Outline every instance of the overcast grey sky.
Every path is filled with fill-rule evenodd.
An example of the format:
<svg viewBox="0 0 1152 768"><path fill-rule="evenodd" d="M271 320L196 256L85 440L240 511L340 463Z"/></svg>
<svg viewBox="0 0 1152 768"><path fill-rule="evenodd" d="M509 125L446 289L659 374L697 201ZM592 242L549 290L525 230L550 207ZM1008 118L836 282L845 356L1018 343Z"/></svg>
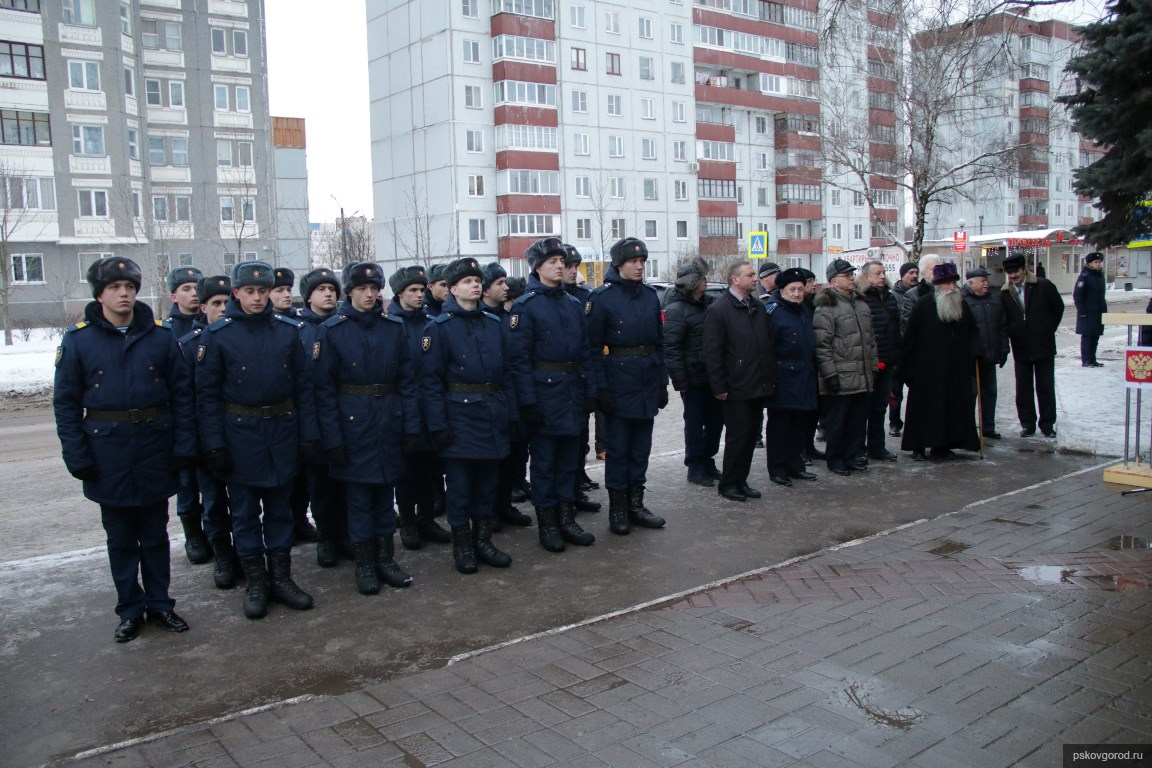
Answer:
<svg viewBox="0 0 1152 768"><path fill-rule="evenodd" d="M339 207L331 198L335 195L349 217L357 212L372 218L371 168L365 8L364 0L326 0L320 13L305 11L306 7L290 0L266 0L270 104L272 115L306 118L310 216L312 222L333 221L339 214ZM1059 18L1075 23L1085 23L1101 16L1104 0L1076 0L1066 5L1036 8L1033 18Z"/></svg>

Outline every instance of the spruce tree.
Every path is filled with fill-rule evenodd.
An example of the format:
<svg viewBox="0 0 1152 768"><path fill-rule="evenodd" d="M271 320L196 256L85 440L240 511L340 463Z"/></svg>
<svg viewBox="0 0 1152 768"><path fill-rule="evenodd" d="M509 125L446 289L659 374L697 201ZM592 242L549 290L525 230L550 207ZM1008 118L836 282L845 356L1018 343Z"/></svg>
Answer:
<svg viewBox="0 0 1152 768"><path fill-rule="evenodd" d="M1077 193L1098 199L1104 218L1076 230L1097 247L1119 246L1152 232L1152 217L1145 201L1152 200L1152 0L1111 0L1104 19L1077 29L1084 52L1070 60L1065 70L1078 78L1078 92L1057 98L1071 113L1074 131L1108 150L1098 161L1075 171L1073 188Z"/></svg>

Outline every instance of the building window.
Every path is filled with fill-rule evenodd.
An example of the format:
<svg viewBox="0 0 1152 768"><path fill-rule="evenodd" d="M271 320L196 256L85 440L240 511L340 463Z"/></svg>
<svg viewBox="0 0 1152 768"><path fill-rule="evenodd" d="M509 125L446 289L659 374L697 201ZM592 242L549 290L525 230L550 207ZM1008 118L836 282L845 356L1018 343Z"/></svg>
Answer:
<svg viewBox="0 0 1152 768"><path fill-rule="evenodd" d="M641 99L641 107L642 105L641 115L642 119L648 119L650 120L655 119L654 106L654 99L649 97L645 97Z"/></svg>
<svg viewBox="0 0 1152 768"><path fill-rule="evenodd" d="M42 80L46 79L44 67L44 55L42 46L14 42L0 41L0 76Z"/></svg>
<svg viewBox="0 0 1152 768"><path fill-rule="evenodd" d="M574 133L573 151L575 155L584 156L590 155L590 147L589 134L585 133Z"/></svg>
<svg viewBox="0 0 1152 768"><path fill-rule="evenodd" d="M482 95L482 87L475 85L465 85L465 102L466 108L477 109L483 108Z"/></svg>
<svg viewBox="0 0 1152 768"><path fill-rule="evenodd" d="M831 228L832 240L838 241L842 240L842 224L838 223L834 223Z"/></svg>
<svg viewBox="0 0 1152 768"><path fill-rule="evenodd" d="M607 107L608 115L613 116L622 116L622 96L619 94L609 94L607 97Z"/></svg>
<svg viewBox="0 0 1152 768"><path fill-rule="evenodd" d="M233 164L233 159L232 144L230 140L217 140L217 165L220 167L231 167Z"/></svg>
<svg viewBox="0 0 1152 768"><path fill-rule="evenodd" d="M586 13L585 6L581 5L572 5L569 7L570 13L570 27L583 30L586 26Z"/></svg>
<svg viewBox="0 0 1152 768"><path fill-rule="evenodd" d="M678 44L683 44L684 40L683 25L679 23L672 23L670 27L670 42Z"/></svg>
<svg viewBox="0 0 1152 768"><path fill-rule="evenodd" d="M478 129L472 129L467 131L466 136L466 151L472 153L479 153L483 152L483 132Z"/></svg>
<svg viewBox="0 0 1152 768"><path fill-rule="evenodd" d="M522 81L502 80L494 83L494 90L496 103L512 103L556 107L556 85Z"/></svg>
<svg viewBox="0 0 1152 768"><path fill-rule="evenodd" d="M571 92L571 108L574 113L587 113L587 92L582 90L575 90Z"/></svg>
<svg viewBox="0 0 1152 768"><path fill-rule="evenodd" d="M863 224L854 224L853 227L853 239L858 241L863 239Z"/></svg>
<svg viewBox="0 0 1152 768"><path fill-rule="evenodd" d="M656 145L656 140L652 138L642 138L642 157L646 160L657 160Z"/></svg>
<svg viewBox="0 0 1152 768"><path fill-rule="evenodd" d="M682 140L673 141L673 151L674 160L677 161L683 162L687 160L686 151L686 141Z"/></svg>
<svg viewBox="0 0 1152 768"><path fill-rule="evenodd" d="M553 0L493 0L492 5L493 15L502 12L547 19L554 19Z"/></svg>
<svg viewBox="0 0 1152 768"><path fill-rule="evenodd" d="M139 133L138 129L132 128L127 128L126 133L128 149L128 155L131 160L139 160Z"/></svg>
<svg viewBox="0 0 1152 768"><path fill-rule="evenodd" d="M144 49L160 49L174 51L182 51L182 30L179 22L162 21L145 19L141 21L141 44Z"/></svg>
<svg viewBox="0 0 1152 768"><path fill-rule="evenodd" d="M0 178L0 209L7 208L13 210L56 210L56 205L53 179L49 177L25 177L10 175L7 179L7 186Z"/></svg>
<svg viewBox="0 0 1152 768"><path fill-rule="evenodd" d="M478 15L478 0L462 0L462 16L470 18L476 18Z"/></svg>
<svg viewBox="0 0 1152 768"><path fill-rule="evenodd" d="M555 227L555 216L547 214L509 214L498 216L498 236L534 235L539 236L556 234Z"/></svg>
<svg viewBox="0 0 1152 768"><path fill-rule="evenodd" d="M620 30L619 25L619 11L610 10L605 12L605 31L612 33L618 34Z"/></svg>
<svg viewBox="0 0 1152 768"><path fill-rule="evenodd" d="M764 116L757 116L755 119L755 130L757 134L765 134L767 125L767 118Z"/></svg>
<svg viewBox="0 0 1152 768"><path fill-rule="evenodd" d="M185 106L184 99L184 83L180 81L169 81L169 106L181 108Z"/></svg>
<svg viewBox="0 0 1152 768"><path fill-rule="evenodd" d="M658 191L658 181L654 178L645 178L643 181L643 196L645 200L656 200L659 198Z"/></svg>
<svg viewBox="0 0 1152 768"><path fill-rule="evenodd" d="M78 190L78 205L80 218L108 218L107 190Z"/></svg>
<svg viewBox="0 0 1152 768"><path fill-rule="evenodd" d="M189 166L188 143L188 138L178 138L174 137L170 139L171 155L171 164L174 166Z"/></svg>
<svg viewBox="0 0 1152 768"><path fill-rule="evenodd" d="M672 101L672 118L673 122L679 122L681 123L686 122L686 107L684 102L680 101Z"/></svg>
<svg viewBox="0 0 1152 768"><path fill-rule="evenodd" d="M242 197L242 209L243 221L250 222L255 220L254 211L254 198L250 197Z"/></svg>
<svg viewBox="0 0 1152 768"><path fill-rule="evenodd" d="M122 1L119 8L121 31L122 35L132 35L131 12L130 3Z"/></svg>
<svg viewBox="0 0 1152 768"><path fill-rule="evenodd" d="M620 158L624 157L624 141L622 136L616 135L609 135L608 139L609 145L609 157Z"/></svg>
<svg viewBox="0 0 1152 768"><path fill-rule="evenodd" d="M238 167L251 167L254 165L253 158L253 143L250 141L237 141Z"/></svg>
<svg viewBox="0 0 1152 768"><path fill-rule="evenodd" d="M584 71L587 69L586 58L586 49L573 47L571 50L571 69L576 70Z"/></svg>
<svg viewBox="0 0 1152 768"><path fill-rule="evenodd" d="M0 115L0 140L3 144L14 145L51 145L49 118L47 113L28 112L8 110L1 110Z"/></svg>
<svg viewBox="0 0 1152 768"><path fill-rule="evenodd" d="M94 0L63 0L63 19L66 24L86 26L95 26Z"/></svg>
<svg viewBox="0 0 1152 768"><path fill-rule="evenodd" d="M235 86L235 106L237 112L246 113L251 111L250 98L250 88L246 86Z"/></svg>
<svg viewBox="0 0 1152 768"><path fill-rule="evenodd" d="M582 197L586 198L591 196L590 185L590 177L586 176L577 176L575 179L575 195L578 197Z"/></svg>
<svg viewBox="0 0 1152 768"><path fill-rule="evenodd" d="M685 83L685 68L683 62L671 62L671 82L674 83L681 84Z"/></svg>
<svg viewBox="0 0 1152 768"><path fill-rule="evenodd" d="M173 197L173 211L175 215L175 220L179 222L190 222L190 217L191 197L183 195L178 195Z"/></svg>
<svg viewBox="0 0 1152 768"><path fill-rule="evenodd" d="M157 79L145 78L145 100L147 105L152 106L162 106L161 87L161 81Z"/></svg>
<svg viewBox="0 0 1152 768"><path fill-rule="evenodd" d="M552 64L556 63L556 49L555 42L536 38L511 35L498 35L492 39L492 51L494 59L515 59Z"/></svg>
<svg viewBox="0 0 1152 768"><path fill-rule="evenodd" d="M44 282L43 259L42 254L13 254L11 258L11 279L13 284L31 284Z"/></svg>
<svg viewBox="0 0 1152 768"><path fill-rule="evenodd" d="M230 105L229 89L226 85L216 84L214 87L214 105L215 111L229 111Z"/></svg>
<svg viewBox="0 0 1152 768"><path fill-rule="evenodd" d="M610 52L606 54L606 73L609 75L621 75L621 62L619 54Z"/></svg>
<svg viewBox="0 0 1152 768"><path fill-rule="evenodd" d="M866 198L863 192L859 191L853 191L853 207L864 207L866 204Z"/></svg>
<svg viewBox="0 0 1152 768"><path fill-rule="evenodd" d="M248 56L248 45L247 32L243 30L233 30L233 53L236 57L245 58Z"/></svg>
<svg viewBox="0 0 1152 768"><path fill-rule="evenodd" d="M610 194L613 199L625 199L625 181L624 177L611 177L610 182Z"/></svg>
<svg viewBox="0 0 1152 768"><path fill-rule="evenodd" d="M93 91L97 92L101 90L100 83L99 66L98 62L78 61L68 61L69 85L69 90Z"/></svg>
<svg viewBox="0 0 1152 768"><path fill-rule="evenodd" d="M689 198L689 183L684 180L675 180L674 183L675 200L680 201L687 201Z"/></svg>
<svg viewBox="0 0 1152 768"><path fill-rule="evenodd" d="M653 219L647 219L645 222L645 237L649 239L658 239L657 221Z"/></svg>
<svg viewBox="0 0 1152 768"><path fill-rule="evenodd" d="M500 151L508 149L523 149L535 151L553 151L557 149L557 128L553 127L506 124L496 125L496 150Z"/></svg>
<svg viewBox="0 0 1152 768"><path fill-rule="evenodd" d="M104 128L100 126L74 125L72 129L73 135L73 154L77 155L98 156L106 156L104 141Z"/></svg>
<svg viewBox="0 0 1152 768"><path fill-rule="evenodd" d="M577 238L584 240L591 239L591 219L587 218L581 218L576 220L576 226Z"/></svg>
<svg viewBox="0 0 1152 768"><path fill-rule="evenodd" d="M652 22L650 18L644 17L640 17L638 21L639 37L643 39L652 39L653 36L652 31Z"/></svg>
<svg viewBox="0 0 1152 768"><path fill-rule="evenodd" d="M467 63L480 63L480 45L478 41L472 40L463 40L464 52L464 61Z"/></svg>
<svg viewBox="0 0 1152 768"><path fill-rule="evenodd" d="M148 137L149 161L150 165L157 166L162 166L166 164L166 157L164 137Z"/></svg>
<svg viewBox="0 0 1152 768"><path fill-rule="evenodd" d="M526 195L559 195L559 172L544 170L525 170L508 169L497 171L497 195L513 194Z"/></svg>
<svg viewBox="0 0 1152 768"><path fill-rule="evenodd" d="M154 221L168 221L168 202L166 196L152 196L152 217Z"/></svg>
<svg viewBox="0 0 1152 768"><path fill-rule="evenodd" d="M221 196L219 199L220 222L232 222L235 220L234 207L234 199L230 196Z"/></svg>
<svg viewBox="0 0 1152 768"><path fill-rule="evenodd" d="M841 190L837 189L832 189L830 192L830 205L837 207L841 206Z"/></svg>
<svg viewBox="0 0 1152 768"><path fill-rule="evenodd" d="M226 40L226 30L219 28L212 28L210 32L212 53L218 55L227 55Z"/></svg>
<svg viewBox="0 0 1152 768"><path fill-rule="evenodd" d="M133 68L129 67L124 67L123 72L123 79L125 94L126 96L135 97L135 77Z"/></svg>
<svg viewBox="0 0 1152 768"><path fill-rule="evenodd" d="M676 220L676 235L677 239L688 239L688 222L685 220Z"/></svg>
<svg viewBox="0 0 1152 768"><path fill-rule="evenodd" d="M468 219L469 235L469 242L482 242L486 241L486 223L484 219Z"/></svg>
<svg viewBox="0 0 1152 768"><path fill-rule="evenodd" d="M615 218L611 220L611 237L614 239L622 239L626 237L626 221L622 218Z"/></svg>
<svg viewBox="0 0 1152 768"><path fill-rule="evenodd" d="M653 59L650 57L639 57L639 77L642 79L650 80L654 79L653 68Z"/></svg>

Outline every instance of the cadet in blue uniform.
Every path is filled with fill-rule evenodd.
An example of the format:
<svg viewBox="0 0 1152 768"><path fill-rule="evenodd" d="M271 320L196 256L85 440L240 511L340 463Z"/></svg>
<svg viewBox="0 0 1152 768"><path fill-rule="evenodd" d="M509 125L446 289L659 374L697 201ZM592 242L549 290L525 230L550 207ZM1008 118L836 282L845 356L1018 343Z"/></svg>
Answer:
<svg viewBox="0 0 1152 768"><path fill-rule="evenodd" d="M452 529L453 559L459 573L476 573L478 562L497 567L509 567L511 558L491 543L493 508L497 489L499 460L509 453L508 432L515 413L515 399L508 360L508 331L498 318L480 309L483 273L475 259L463 258L449 264L443 273L450 291L442 314L428 322L421 344L425 354L421 386L430 438L444 460L447 480L446 512Z"/></svg>
<svg viewBox="0 0 1152 768"><path fill-rule="evenodd" d="M577 464L576 489L574 495L573 505L577 512L598 512L601 508L601 503L593 500L587 495L587 491L599 488L599 484L592 481L585 471L587 454L590 449L590 431L589 424L590 414L585 414L580 436L580 446ZM564 264L563 284L566 291L580 302L582 308L586 307L593 291L578 282L579 267L583 257L573 245L564 244L567 254Z"/></svg>
<svg viewBox="0 0 1152 768"><path fill-rule="evenodd" d="M383 284L383 270L372 261L345 265L342 276L346 298L333 316L322 324L312 355L316 374L318 418L324 423L323 444L329 460L329 475L345 483L349 533L356 561L355 580L360 594L378 594L381 580L396 589L409 586L413 579L395 563L394 540L396 514L393 504L393 485L403 471L402 447L405 434L415 434L419 428L414 382L408 372L411 363L402 320L381 313L378 298Z"/></svg>
<svg viewBox="0 0 1152 768"><path fill-rule="evenodd" d="M580 431L596 399L588 345L584 330L583 305L565 291L562 280L568 250L557 237L536 241L524 254L531 272L524 295L513 305L508 321L512 343L511 361L521 422L530 434L529 442L532 502L536 510L540 545L550 552L564 552L566 542L584 547L592 544L595 537L577 525L572 504L577 486L576 470L579 458Z"/></svg>
<svg viewBox="0 0 1152 768"><path fill-rule="evenodd" d="M658 529L665 525L664 519L651 513L644 505L645 485L655 414L668 403L668 379L664 356L660 302L654 289L643 283L644 267L649 254L646 245L636 238L625 238L613 245L610 251L612 265L605 276L605 284L595 290L588 305L588 335L596 371L598 406L605 414L607 456L604 482L609 492L610 530L619 535L629 534L632 525Z"/></svg>
<svg viewBox="0 0 1152 768"><path fill-rule="evenodd" d="M321 567L331 567L336 565L342 552L351 559L351 545L348 539L345 495L343 483L330 477L327 457L318 453L304 462L304 473L307 478L307 493L316 527L317 542L316 553L317 564ZM331 317L337 306L341 294L340 278L332 269L318 268L307 273L300 279L300 294L303 304L296 316L301 321L300 336L306 354L310 357L322 323ZM297 529L296 539L301 540Z"/></svg>
<svg viewBox="0 0 1152 768"><path fill-rule="evenodd" d="M444 272L447 265L441 264L431 265L427 272L427 284L424 302L424 312L430 318L438 316L442 311L442 307L449 294L449 289L444 278Z"/></svg>
<svg viewBox="0 0 1152 768"><path fill-rule="evenodd" d="M186 557L192 564L204 564L213 558L201 522L204 510L194 469L181 471L179 487L176 496L176 510L184 532ZM172 303L169 315L163 321L164 326L172 330L173 338L178 340L192 331L194 323L200 316L200 305L197 292L197 283L203 276L200 270L193 266L174 267L167 275L166 284Z"/></svg>
<svg viewBox="0 0 1152 768"><path fill-rule="evenodd" d="M423 406L417 391L417 404L420 421L418 433L406 435L404 448L405 470L397 481L395 491L401 541L405 548L411 550L420 549L425 541L444 544L451 541L451 535L435 521L436 489L443 490L443 473L440 459L430 441L423 420ZM388 280L394 296L387 309L388 316L402 321L410 355L408 372L418 391L423 361L421 342L428 319L423 309L427 279L423 266L410 266L396 271Z"/></svg>
<svg viewBox="0 0 1152 768"><path fill-rule="evenodd" d="M295 275L291 269L284 267L275 267L273 273L274 277L273 286L269 294L269 301L274 312L290 316L296 314L293 310L292 291L295 284Z"/></svg>
<svg viewBox="0 0 1152 768"><path fill-rule="evenodd" d="M53 404L64 461L70 474L83 481L84 496L100 505L111 571L117 594L116 612L120 620L114 636L116 643L134 640L146 619L174 633L188 630L188 624L174 612L175 601L170 597L170 552L167 532L168 498L176 492L178 471L195 464L194 408L190 380L171 331L161 325L147 305L135 300L141 284L141 270L131 259L113 257L95 261L86 274L95 300L85 307L85 319L67 331L57 352Z"/></svg>
<svg viewBox="0 0 1152 768"><path fill-rule="evenodd" d="M210 472L201 467L194 469L203 511L203 530L211 545L214 557L213 581L217 588L230 589L235 587L235 554L231 534L231 515L229 510L226 485ZM201 278L196 285L201 315L193 325L192 331L178 340L178 345L194 384L196 355L200 344L200 338L209 325L223 318L231 288L229 276L219 275Z"/></svg>
<svg viewBox="0 0 1152 768"><path fill-rule="evenodd" d="M518 426L510 435L510 453L500 461L500 475L495 506L494 531L500 531L503 523L520 526L531 526L531 517L523 513L512 504L512 494L515 486L523 480L523 468L527 462L528 446L526 437L520 434L521 430ZM505 326L509 312L504 306L509 292L507 272L498 262L491 262L483 267L482 296L482 310L498 317Z"/></svg>
<svg viewBox="0 0 1152 768"><path fill-rule="evenodd" d="M201 443L206 467L226 480L232 509L234 541L247 582L243 613L251 619L264 617L270 598L298 610L310 609L314 601L291 578L292 519L289 498L300 455L314 450L318 435L310 373L299 335L299 321L273 312L268 297L274 281L271 265L257 260L237 263L231 273L232 298L223 318L208 328L197 351L196 394Z"/></svg>

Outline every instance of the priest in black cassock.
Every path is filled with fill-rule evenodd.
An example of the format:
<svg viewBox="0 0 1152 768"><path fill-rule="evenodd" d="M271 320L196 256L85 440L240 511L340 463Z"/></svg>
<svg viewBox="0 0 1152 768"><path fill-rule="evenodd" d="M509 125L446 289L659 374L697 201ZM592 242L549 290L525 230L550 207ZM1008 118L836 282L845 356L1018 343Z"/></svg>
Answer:
<svg viewBox="0 0 1152 768"><path fill-rule="evenodd" d="M974 359L980 354L980 339L975 320L958 289L959 276L955 264L943 263L933 267L931 278L935 290L920 297L910 314L903 344L901 375L909 387L902 449L912 451L914 460L955 458L952 449L979 450L980 445L974 413L976 394L973 384Z"/></svg>

